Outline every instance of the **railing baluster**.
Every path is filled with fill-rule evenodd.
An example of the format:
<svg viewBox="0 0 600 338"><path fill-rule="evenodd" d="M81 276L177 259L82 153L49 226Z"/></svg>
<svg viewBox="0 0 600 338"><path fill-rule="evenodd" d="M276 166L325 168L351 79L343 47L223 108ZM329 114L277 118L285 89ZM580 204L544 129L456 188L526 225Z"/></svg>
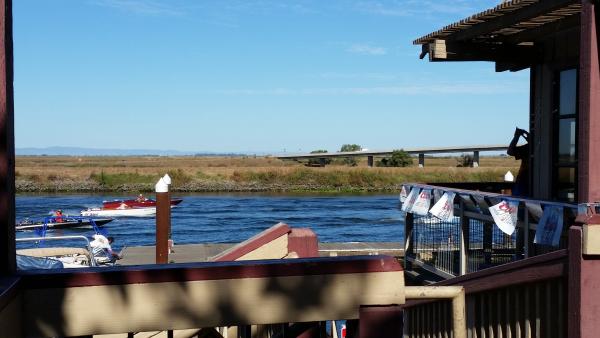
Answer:
<svg viewBox="0 0 600 338"><path fill-rule="evenodd" d="M515 307L511 305L511 299L510 295L513 288L508 288L504 291L505 293L505 316L506 320L505 325L505 334L506 338L512 338L512 329L511 325L513 322L513 317L511 311L515 309Z"/></svg>
<svg viewBox="0 0 600 338"><path fill-rule="evenodd" d="M497 305L496 312L496 337L499 338L503 338L502 325L502 313L503 315L502 306L502 298L501 291L497 291L499 292L496 292L496 307Z"/></svg>
<svg viewBox="0 0 600 338"><path fill-rule="evenodd" d="M459 223L460 238L460 242L459 275L463 275L467 273L467 262L468 258L467 255L467 251L469 240L469 221L464 214L464 203L462 199L459 199L459 204L460 212L459 217L460 225Z"/></svg>
<svg viewBox="0 0 600 338"><path fill-rule="evenodd" d="M443 312L444 326L444 338L450 338L452 333L451 332L449 323L452 321L447 317L449 317L451 312L450 307L450 303L445 301L443 303L443 308L444 314Z"/></svg>
<svg viewBox="0 0 600 338"><path fill-rule="evenodd" d="M489 338L495 338L494 330L495 330L494 320L495 320L494 312L495 310L493 306L493 293L489 292L487 295L488 318L488 334Z"/></svg>
<svg viewBox="0 0 600 338"><path fill-rule="evenodd" d="M476 338L475 314L475 297L470 297L466 299L466 310L467 328L467 332L468 338Z"/></svg>
<svg viewBox="0 0 600 338"><path fill-rule="evenodd" d="M535 336L536 338L540 338L542 337L541 330L541 304L540 299L541 295L540 284L536 284L535 287Z"/></svg>
<svg viewBox="0 0 600 338"><path fill-rule="evenodd" d="M543 302L543 306L545 310L545 315L543 320L545 324L544 331L544 337L550 337L554 336L551 327L556 324L552 317L552 309L554 309L553 303L552 298L553 300L552 293L552 286L551 281L547 281L544 283L545 295Z"/></svg>
<svg viewBox="0 0 600 338"><path fill-rule="evenodd" d="M480 318L481 322L480 326L481 330L481 337L483 338L487 338L487 323L488 319L486 315L485 303L484 298L485 300L485 294L481 294L480 297Z"/></svg>

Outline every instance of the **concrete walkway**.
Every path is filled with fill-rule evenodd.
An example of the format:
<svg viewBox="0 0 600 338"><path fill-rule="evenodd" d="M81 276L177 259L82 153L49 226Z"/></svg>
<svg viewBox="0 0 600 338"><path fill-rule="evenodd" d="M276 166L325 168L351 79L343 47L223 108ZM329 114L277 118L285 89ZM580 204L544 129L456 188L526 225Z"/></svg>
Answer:
<svg viewBox="0 0 600 338"><path fill-rule="evenodd" d="M319 251L321 256L373 255L378 254L388 255L396 257L403 257L404 251L400 242L348 242L346 243L319 243ZM212 243L208 244L189 244L175 245L173 253L169 255L169 261L173 263L206 262L210 258L227 249L236 244L230 243L219 244ZM154 264L155 260L155 246L139 246L137 247L127 247L123 252L125 257L117 263L120 265L131 265Z"/></svg>

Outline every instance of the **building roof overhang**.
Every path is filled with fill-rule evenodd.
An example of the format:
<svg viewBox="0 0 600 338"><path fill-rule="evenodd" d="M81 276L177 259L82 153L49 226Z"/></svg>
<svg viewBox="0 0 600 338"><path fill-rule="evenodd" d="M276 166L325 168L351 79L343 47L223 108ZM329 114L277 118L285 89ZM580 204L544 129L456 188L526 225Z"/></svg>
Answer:
<svg viewBox="0 0 600 338"><path fill-rule="evenodd" d="M580 26L581 0L513 0L504 2L493 8L473 15L415 40L414 45L422 45L421 59L428 54L430 61L496 61L498 71L523 69L536 62L540 54L534 43L554 33L574 28Z"/></svg>

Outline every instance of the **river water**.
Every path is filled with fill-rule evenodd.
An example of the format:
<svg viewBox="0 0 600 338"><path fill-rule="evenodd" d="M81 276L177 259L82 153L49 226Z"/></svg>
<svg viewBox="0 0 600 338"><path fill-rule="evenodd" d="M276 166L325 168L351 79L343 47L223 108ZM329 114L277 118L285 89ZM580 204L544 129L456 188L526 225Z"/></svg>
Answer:
<svg viewBox="0 0 600 338"><path fill-rule="evenodd" d="M293 227L309 227L315 232L321 242L398 242L402 241L404 228L402 214L398 207L398 195L325 195L229 194L173 194L173 197L181 197L184 201L177 207L172 209L172 236L176 244L201 243L233 243L240 242L279 222L283 222ZM78 215L80 210L101 206L103 200L120 199L131 197L122 195L80 194L23 195L16 196L16 213L17 221L27 218L42 218L55 209L62 209L65 214ZM105 226L110 236L116 237L115 247L147 245L153 245L155 240L155 218L118 218ZM91 236L93 233L91 229L74 229L70 230L56 230L48 233L67 235L77 234ZM32 232L18 232L16 237L29 237L36 234Z"/></svg>

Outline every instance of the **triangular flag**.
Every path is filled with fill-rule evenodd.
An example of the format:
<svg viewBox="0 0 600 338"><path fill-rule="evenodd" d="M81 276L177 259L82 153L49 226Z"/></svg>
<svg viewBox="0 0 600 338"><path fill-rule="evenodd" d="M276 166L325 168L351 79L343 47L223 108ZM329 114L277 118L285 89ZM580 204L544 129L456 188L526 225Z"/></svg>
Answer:
<svg viewBox="0 0 600 338"><path fill-rule="evenodd" d="M518 208L519 202L511 200L504 200L499 203L488 208L494 220L495 224L499 227L501 231L511 236L515 230L517 224L518 212Z"/></svg>

